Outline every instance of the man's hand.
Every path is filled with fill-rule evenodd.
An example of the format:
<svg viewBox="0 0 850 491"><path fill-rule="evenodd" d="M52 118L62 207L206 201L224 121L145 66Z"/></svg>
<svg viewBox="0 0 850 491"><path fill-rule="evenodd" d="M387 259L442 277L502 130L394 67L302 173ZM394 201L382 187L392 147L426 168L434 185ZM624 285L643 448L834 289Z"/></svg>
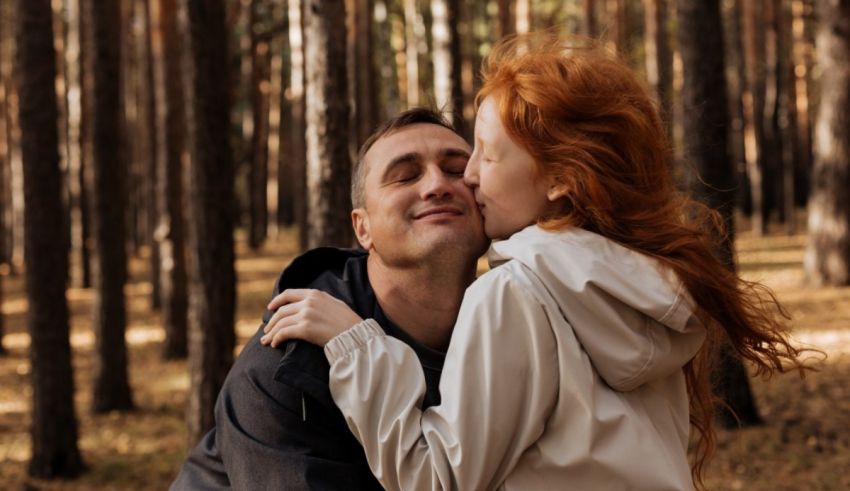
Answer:
<svg viewBox="0 0 850 491"><path fill-rule="evenodd" d="M329 340L363 320L343 302L324 292L312 289L288 289L272 299L267 308L275 313L263 329L265 334L260 340L262 344L274 347L289 339L300 339L323 347Z"/></svg>

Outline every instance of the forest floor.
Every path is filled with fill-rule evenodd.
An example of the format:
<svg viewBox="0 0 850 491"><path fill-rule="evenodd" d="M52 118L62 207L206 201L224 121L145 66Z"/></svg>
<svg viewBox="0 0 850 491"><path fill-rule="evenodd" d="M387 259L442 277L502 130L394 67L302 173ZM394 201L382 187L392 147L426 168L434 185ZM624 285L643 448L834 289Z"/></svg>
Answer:
<svg viewBox="0 0 850 491"><path fill-rule="evenodd" d="M150 310L151 285L145 278L145 259L135 258L131 264L131 279L126 288L129 325L127 335L129 350L130 376L137 408L132 412L91 415L90 405L93 335L90 326L91 290L72 289L67 293L72 313L72 339L77 411L80 427L79 446L89 470L76 480L51 482L27 478L25 470L31 447L28 433L30 400L28 346L26 330L27 304L21 276L3 278L7 356L0 357L0 489L20 490L49 489L78 490L166 490L186 454L184 411L188 381L185 361L162 361L159 354L163 337L158 315ZM763 281L772 288L793 316L792 334L797 341L817 346L828 354L826 361L814 361L819 370L802 379L792 374L750 380L765 425L737 431L719 431L717 453L706 474L708 490L850 490L850 366L850 288L807 289L803 285L802 261L805 236L772 235L760 238L743 233L736 242L741 272L749 279ZM237 334L240 345L254 333L278 272L295 255L295 239L290 234L271 240L260 252L249 251L242 240L237 245L238 296Z"/></svg>

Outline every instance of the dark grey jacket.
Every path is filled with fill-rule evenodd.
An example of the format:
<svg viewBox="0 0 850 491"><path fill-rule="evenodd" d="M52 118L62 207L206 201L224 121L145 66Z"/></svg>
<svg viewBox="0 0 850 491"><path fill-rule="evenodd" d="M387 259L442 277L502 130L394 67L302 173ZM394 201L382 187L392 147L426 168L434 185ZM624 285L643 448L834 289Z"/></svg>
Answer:
<svg viewBox="0 0 850 491"><path fill-rule="evenodd" d="M216 425L190 453L171 489L309 490L362 490L383 489L370 472L363 450L348 429L342 415L334 404L328 388L328 364L321 348L299 341L286 343L282 348L274 349L260 345L262 328L272 315L267 311L257 332L246 345L227 376L216 403L215 413ZM396 326L383 314L368 280L365 251L319 248L308 252L293 261L280 276L274 290L275 295L287 288L311 287L323 290L343 300L361 316L375 318L388 333L409 343L418 354L426 376L427 390L424 407L439 404L439 378L444 355L419 344Z"/></svg>

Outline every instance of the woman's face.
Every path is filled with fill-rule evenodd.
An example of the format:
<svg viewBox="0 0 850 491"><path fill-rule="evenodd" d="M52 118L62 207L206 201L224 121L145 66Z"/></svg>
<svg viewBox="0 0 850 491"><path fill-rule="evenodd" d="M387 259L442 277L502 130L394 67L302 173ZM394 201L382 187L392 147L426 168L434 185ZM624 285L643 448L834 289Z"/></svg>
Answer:
<svg viewBox="0 0 850 491"><path fill-rule="evenodd" d="M474 148L464 174L464 182L472 188L484 221L485 234L491 239L503 239L534 223L546 214L552 204L547 197L549 186L545 180L536 176L535 163L531 155L509 137L500 119L497 108L497 99L491 95L485 98L479 108L476 119Z"/></svg>

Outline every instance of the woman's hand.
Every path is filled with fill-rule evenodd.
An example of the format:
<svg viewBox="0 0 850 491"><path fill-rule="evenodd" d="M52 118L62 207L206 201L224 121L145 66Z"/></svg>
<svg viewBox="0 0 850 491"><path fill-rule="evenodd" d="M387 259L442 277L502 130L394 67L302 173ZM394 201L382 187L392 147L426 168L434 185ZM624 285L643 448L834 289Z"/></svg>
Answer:
<svg viewBox="0 0 850 491"><path fill-rule="evenodd" d="M272 299L267 308L275 313L263 329L265 334L260 340L262 344L274 347L289 339L300 339L323 347L329 340L363 320L343 302L322 291L311 289L288 289Z"/></svg>

